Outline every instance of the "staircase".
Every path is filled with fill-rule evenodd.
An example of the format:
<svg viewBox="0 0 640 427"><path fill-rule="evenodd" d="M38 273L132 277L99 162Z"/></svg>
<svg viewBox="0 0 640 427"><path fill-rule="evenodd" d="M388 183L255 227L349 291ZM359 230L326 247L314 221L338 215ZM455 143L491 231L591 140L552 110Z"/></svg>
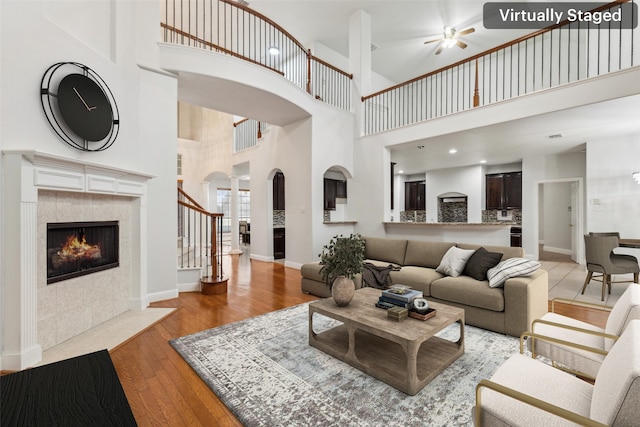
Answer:
<svg viewBox="0 0 640 427"><path fill-rule="evenodd" d="M178 187L178 234L177 245L178 287L180 291L189 291L198 290L206 294L217 294L226 293L228 279L224 274L222 267L222 220L223 214L208 212L186 193Z"/></svg>

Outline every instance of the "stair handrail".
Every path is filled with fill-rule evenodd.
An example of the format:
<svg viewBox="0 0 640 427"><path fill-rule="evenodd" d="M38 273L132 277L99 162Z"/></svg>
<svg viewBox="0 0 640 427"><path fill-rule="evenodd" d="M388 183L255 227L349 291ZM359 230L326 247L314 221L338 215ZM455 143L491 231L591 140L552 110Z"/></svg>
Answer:
<svg viewBox="0 0 640 427"><path fill-rule="evenodd" d="M222 279L224 275L222 267L222 252L221 248L222 238L222 222L223 213L214 213L206 210L192 197L179 187L177 187L178 193L177 204L202 215L209 218L211 227L209 238L210 238L211 271L210 272L212 278ZM178 221L178 227L185 225L180 223L181 220L179 216ZM183 196L187 201L181 200ZM207 246L201 244L200 247ZM208 223L206 227L208 230Z"/></svg>

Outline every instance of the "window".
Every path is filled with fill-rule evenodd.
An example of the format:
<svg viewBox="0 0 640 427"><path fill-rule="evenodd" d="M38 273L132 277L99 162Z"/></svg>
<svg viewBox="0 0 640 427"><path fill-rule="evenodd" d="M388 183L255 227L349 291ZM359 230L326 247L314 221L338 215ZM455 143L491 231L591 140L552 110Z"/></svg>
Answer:
<svg viewBox="0 0 640 427"><path fill-rule="evenodd" d="M216 211L224 214L222 221L223 232L230 232L231 228L230 203L231 197L231 190L227 188L217 188L217 207ZM238 190L238 219L241 221L246 221L250 222L250 190Z"/></svg>
<svg viewBox="0 0 640 427"><path fill-rule="evenodd" d="M182 175L182 154L178 154L177 157L177 174L178 176Z"/></svg>

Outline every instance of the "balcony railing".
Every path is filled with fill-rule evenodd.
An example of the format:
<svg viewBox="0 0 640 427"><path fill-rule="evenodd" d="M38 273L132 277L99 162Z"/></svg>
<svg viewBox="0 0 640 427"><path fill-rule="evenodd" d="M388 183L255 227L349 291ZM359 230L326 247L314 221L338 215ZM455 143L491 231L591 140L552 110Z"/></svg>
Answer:
<svg viewBox="0 0 640 427"><path fill-rule="evenodd" d="M228 0L163 0L161 21L162 37L165 42L185 45L210 50L240 58L278 73L317 99L346 110L350 110L351 84L353 76L315 57L299 42L284 29L268 18L239 3Z"/></svg>
<svg viewBox="0 0 640 427"><path fill-rule="evenodd" d="M464 60L362 98L364 114L364 135L381 132L490 104L635 66L637 61L640 36L637 27L628 29L611 25L592 27L574 22L565 21L561 23L473 56ZM351 84L353 76L315 57L287 32L268 18L239 3L228 0L164 0L161 27L165 41L206 49L238 57L276 72L291 81L317 99L346 110L351 111ZM613 10L623 3L635 3L630 0L616 0L593 11ZM278 56L267 53L271 47L278 48Z"/></svg>
<svg viewBox="0 0 640 427"><path fill-rule="evenodd" d="M234 123L234 154L257 145L264 132L268 129L268 124L251 119L244 119Z"/></svg>
<svg viewBox="0 0 640 427"><path fill-rule="evenodd" d="M627 29L610 25L593 28L573 22L565 21L559 24L502 45L464 60L376 93L362 97L365 118L364 133L371 134L404 126L494 103L573 82L632 67L637 64L638 48L640 36L637 28ZM593 11L611 10L630 0L620 0L598 8Z"/></svg>

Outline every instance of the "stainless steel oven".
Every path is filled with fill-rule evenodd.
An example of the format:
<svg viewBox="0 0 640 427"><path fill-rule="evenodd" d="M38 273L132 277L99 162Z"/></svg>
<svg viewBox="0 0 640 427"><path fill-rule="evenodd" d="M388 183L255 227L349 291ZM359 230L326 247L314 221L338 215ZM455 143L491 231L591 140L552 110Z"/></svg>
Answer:
<svg viewBox="0 0 640 427"><path fill-rule="evenodd" d="M513 247L522 247L522 227L518 226L513 226L510 230L510 246Z"/></svg>

